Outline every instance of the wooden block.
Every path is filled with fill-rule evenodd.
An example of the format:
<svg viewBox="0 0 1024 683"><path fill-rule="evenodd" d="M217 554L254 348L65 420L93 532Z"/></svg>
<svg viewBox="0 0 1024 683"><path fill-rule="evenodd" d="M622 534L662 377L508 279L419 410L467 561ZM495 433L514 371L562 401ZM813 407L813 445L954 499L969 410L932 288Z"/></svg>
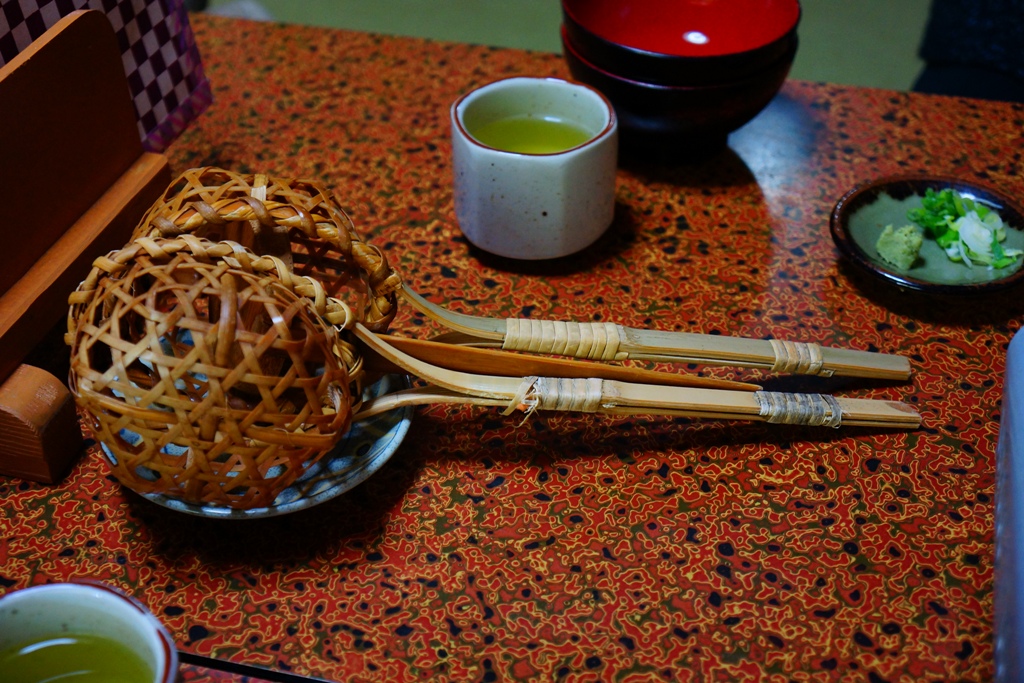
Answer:
<svg viewBox="0 0 1024 683"><path fill-rule="evenodd" d="M50 247L144 152L115 33L105 14L95 10L70 13L0 69L0 169L0 235L4 248L3 266L0 270L0 293L11 287Z"/></svg>
<svg viewBox="0 0 1024 683"><path fill-rule="evenodd" d="M45 483L55 483L61 479L82 449L82 436L72 395L59 379L43 370L22 364L0 386L0 474Z"/></svg>
<svg viewBox="0 0 1024 683"><path fill-rule="evenodd" d="M169 165L163 155L145 153L47 250L7 292L0 295L0 378L4 378L18 366L28 353L58 321L67 315L69 295L86 276L95 258L124 245L141 217L170 181Z"/></svg>

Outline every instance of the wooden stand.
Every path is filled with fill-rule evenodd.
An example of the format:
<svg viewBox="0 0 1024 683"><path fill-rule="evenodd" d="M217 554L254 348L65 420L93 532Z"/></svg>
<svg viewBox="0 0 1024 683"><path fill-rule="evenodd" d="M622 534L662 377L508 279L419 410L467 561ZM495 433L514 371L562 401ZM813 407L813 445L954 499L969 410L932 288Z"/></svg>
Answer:
<svg viewBox="0 0 1024 683"><path fill-rule="evenodd" d="M0 236L3 260L0 277L0 473L49 483L59 480L81 448L82 437L69 391L52 374L21 364L29 352L67 313L67 297L87 274L93 259L125 244L138 221L171 181L167 158L143 151L114 31L103 12L80 10L67 16L0 70L0 145Z"/></svg>

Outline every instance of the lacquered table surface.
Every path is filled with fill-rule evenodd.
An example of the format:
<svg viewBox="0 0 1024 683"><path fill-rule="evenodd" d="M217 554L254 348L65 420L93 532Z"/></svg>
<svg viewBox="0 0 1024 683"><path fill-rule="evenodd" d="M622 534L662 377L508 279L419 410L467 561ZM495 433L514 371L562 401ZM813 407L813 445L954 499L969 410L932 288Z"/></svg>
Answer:
<svg viewBox="0 0 1024 683"><path fill-rule="evenodd" d="M562 414L506 417L482 408L417 408L406 440L381 471L347 494L305 511L267 520L207 520L164 509L120 488L93 444L62 483L53 487L0 478L0 591L83 576L106 580L140 598L164 621L184 650L344 681L985 680L992 676L994 466L1006 346L1022 318L1020 293L962 300L933 299L867 281L841 262L827 230L832 204L854 184L885 175L921 170L976 180L1015 195L1024 191L1021 106L791 81L763 115L731 137L729 150L697 164L623 164L618 178L616 222L603 239L576 258L524 265L471 250L459 232L452 206L448 106L472 86L509 75L569 75L558 55L196 16L193 23L216 101L167 152L176 170L203 165L313 179L336 189L361 233L381 248L416 291L455 310L488 315L612 321L631 326L811 342L904 354L914 365L910 383L775 378L755 371L689 367L706 375L763 382L769 387L906 401L921 411L925 424L918 431L807 428L652 417L631 419ZM403 309L391 331L423 338L437 329ZM207 680L200 671L186 667L185 680Z"/></svg>

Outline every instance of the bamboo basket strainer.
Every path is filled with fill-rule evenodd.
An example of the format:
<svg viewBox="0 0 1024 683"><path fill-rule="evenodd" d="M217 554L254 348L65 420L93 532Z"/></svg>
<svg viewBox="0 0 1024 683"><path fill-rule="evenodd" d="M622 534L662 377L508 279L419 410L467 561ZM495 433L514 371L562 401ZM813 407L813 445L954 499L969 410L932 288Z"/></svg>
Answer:
<svg viewBox="0 0 1024 683"><path fill-rule="evenodd" d="M530 358L514 351L583 356L595 360L690 358L827 374L836 366L855 374L901 377L910 370L905 358L830 349L799 362L803 346L735 339L729 347L714 346L700 336L630 330L618 326L540 322L537 335L519 334L520 321L491 320L445 311L405 288L380 250L361 241L336 199L317 184L206 168L186 171L148 212L125 248L95 261L92 272L70 299L67 340L72 349L71 386L120 481L133 490L244 510L268 505L336 445L352 421L413 404L456 403L505 407L505 411L566 410L621 415L649 413L838 427L843 424L913 429L921 417L908 406L897 402L759 391L756 385L629 368L600 362ZM445 343L402 339L383 335L397 312L398 293L417 310L455 331ZM383 372L398 370L423 379L428 384L363 401L363 386ZM502 344L504 351L467 348L479 344Z"/></svg>
<svg viewBox="0 0 1024 683"><path fill-rule="evenodd" d="M72 348L71 386L121 483L138 492L159 494L193 503L248 509L266 506L335 446L346 431L362 397L362 362L351 344L337 333L357 317L371 331L385 331L397 311L398 277L380 251L362 241L334 196L313 182L240 174L216 168L197 168L185 171L147 212L124 249L96 260L89 276L70 298L67 341ZM359 313L330 296L343 291Z"/></svg>
<svg viewBox="0 0 1024 683"><path fill-rule="evenodd" d="M362 397L362 362L350 343L337 334L356 317L344 303L327 297L319 280L294 274L278 257L259 256L233 242L212 243L188 234L174 240L140 238L124 249L97 260L91 273L70 298L67 339L72 351L70 385L121 482L137 492L161 494L191 502L243 509L265 507L338 443Z"/></svg>

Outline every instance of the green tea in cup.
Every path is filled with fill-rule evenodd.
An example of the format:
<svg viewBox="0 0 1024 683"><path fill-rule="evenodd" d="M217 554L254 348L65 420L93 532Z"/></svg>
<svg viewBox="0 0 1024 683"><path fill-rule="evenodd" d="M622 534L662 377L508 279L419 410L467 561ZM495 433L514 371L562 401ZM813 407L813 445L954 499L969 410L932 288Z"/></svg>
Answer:
<svg viewBox="0 0 1024 683"><path fill-rule="evenodd" d="M177 655L173 640L160 622L138 601L115 588L101 583L83 582L40 585L10 592L0 597L0 683L171 683L177 678Z"/></svg>
<svg viewBox="0 0 1024 683"><path fill-rule="evenodd" d="M619 126L613 107L600 92L582 84L551 78L513 77L488 83L467 93L454 102L451 109L454 208L459 227L468 241L484 251L508 258L534 260L558 258L574 254L594 243L610 226L614 218Z"/></svg>
<svg viewBox="0 0 1024 683"><path fill-rule="evenodd" d="M575 123L557 118L522 115L503 118L485 123L468 131L474 138L485 145L505 151L526 154L549 154L561 152L574 148L586 142L594 136L592 132Z"/></svg>
<svg viewBox="0 0 1024 683"><path fill-rule="evenodd" d="M144 660L129 647L113 639L87 634L63 634L39 639L32 639L0 652L0 681L7 683L38 683L43 680L64 683L150 683L154 678L154 671Z"/></svg>

